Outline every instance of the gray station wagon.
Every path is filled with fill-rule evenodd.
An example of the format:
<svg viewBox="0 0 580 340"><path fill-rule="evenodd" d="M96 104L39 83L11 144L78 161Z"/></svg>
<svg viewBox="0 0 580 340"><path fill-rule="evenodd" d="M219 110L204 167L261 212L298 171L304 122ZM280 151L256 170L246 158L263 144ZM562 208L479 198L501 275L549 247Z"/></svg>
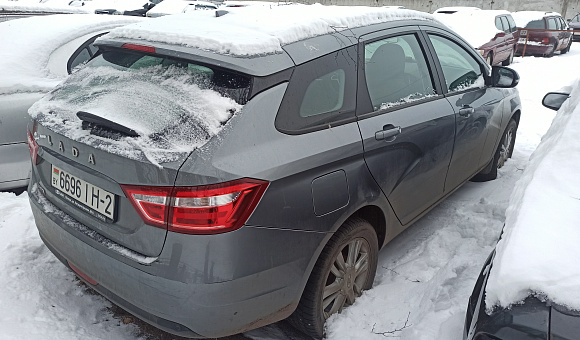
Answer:
<svg viewBox="0 0 580 340"><path fill-rule="evenodd" d="M194 338L227 336L289 318L292 324L309 335L322 337L326 318L348 306L373 284L379 249L468 180L490 180L511 155L521 111L516 72L506 67L490 67L472 47L429 15L402 9L331 7L297 5L241 11L186 14L157 19L115 30L96 41L100 54L32 107L28 135L33 167L28 193L39 233L49 249L95 291L144 320L168 332ZM300 17L297 13L311 13L295 25L279 24Z"/></svg>

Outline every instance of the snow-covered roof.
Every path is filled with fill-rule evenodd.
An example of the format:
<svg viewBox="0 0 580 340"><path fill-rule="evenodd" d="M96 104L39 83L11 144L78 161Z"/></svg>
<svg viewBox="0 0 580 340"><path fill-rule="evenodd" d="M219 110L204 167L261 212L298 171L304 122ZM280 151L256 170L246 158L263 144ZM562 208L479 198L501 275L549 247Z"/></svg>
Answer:
<svg viewBox="0 0 580 340"><path fill-rule="evenodd" d="M555 12L533 11L519 11L517 12L513 12L512 15L516 23L517 27L525 27L530 21L539 20L548 15L560 15L559 13Z"/></svg>
<svg viewBox="0 0 580 340"><path fill-rule="evenodd" d="M143 19L132 17L96 15L92 14L59 14L24 18L0 23L0 73L0 94L19 92L48 91L65 78L61 75L52 74L48 68L49 58L54 51L65 44L75 39L94 32L104 32L118 26L136 22Z"/></svg>
<svg viewBox="0 0 580 340"><path fill-rule="evenodd" d="M188 6L197 4L202 5L208 5L213 6L216 8L218 7L213 4L208 2L193 0L164 0L148 11L147 14L148 17L156 17L165 15L174 14L184 13Z"/></svg>
<svg viewBox="0 0 580 340"><path fill-rule="evenodd" d="M443 13L445 12L450 13L454 13L462 11L466 11L481 10L480 8L475 7L455 6L451 6L449 7L443 7L436 10L435 11L434 13Z"/></svg>
<svg viewBox="0 0 580 340"><path fill-rule="evenodd" d="M11 12L54 13L89 13L94 12L87 8L68 6L69 0L65 2L57 0L49 0L43 3L28 1L18 1L0 0L0 11Z"/></svg>
<svg viewBox="0 0 580 340"><path fill-rule="evenodd" d="M580 167L580 145L577 140L580 130L580 78L566 92L572 90L570 97L561 107L540 144L530 158L530 162L514 189L506 215L504 234L496 247L497 251L486 289L486 305L490 308L497 305L506 307L521 301L529 295L534 294L575 310L580 310L580 267L576 262L580 255L580 178L578 174Z"/></svg>
<svg viewBox="0 0 580 340"><path fill-rule="evenodd" d="M501 10L472 10L470 11L460 11L452 14L436 13L433 16L442 22L460 35L474 47L476 48L480 47L495 37L498 32L502 32L495 27L495 16L503 14L511 14L507 11Z"/></svg>
<svg viewBox="0 0 580 340"><path fill-rule="evenodd" d="M390 9L374 7L326 6L316 4L314 5L298 5L269 7L255 6L228 9L228 14L216 18L215 11L198 11L161 18L113 30L106 38L141 40L193 47L218 53L240 56L260 55L281 52L284 45L311 37L366 25L398 20L416 19L435 21L430 14L404 9Z"/></svg>

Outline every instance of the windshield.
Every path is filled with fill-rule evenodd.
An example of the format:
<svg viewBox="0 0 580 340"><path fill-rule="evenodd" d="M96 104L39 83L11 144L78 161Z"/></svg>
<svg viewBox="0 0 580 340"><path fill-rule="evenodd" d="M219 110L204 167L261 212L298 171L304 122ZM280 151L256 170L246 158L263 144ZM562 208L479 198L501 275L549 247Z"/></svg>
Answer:
<svg viewBox="0 0 580 340"><path fill-rule="evenodd" d="M538 19L540 20L533 20L529 22L526 26L526 28L533 29L545 29L545 23L543 19Z"/></svg>

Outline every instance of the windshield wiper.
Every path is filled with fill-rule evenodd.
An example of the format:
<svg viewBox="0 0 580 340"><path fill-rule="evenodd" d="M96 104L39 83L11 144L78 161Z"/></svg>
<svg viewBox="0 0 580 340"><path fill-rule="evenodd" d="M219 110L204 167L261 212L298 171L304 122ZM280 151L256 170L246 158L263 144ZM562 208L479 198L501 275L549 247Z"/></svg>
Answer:
<svg viewBox="0 0 580 340"><path fill-rule="evenodd" d="M77 112L77 116L82 122L82 128L86 130L90 129L92 134L107 138L117 139L124 136L129 137L139 137L139 134L134 130L99 116L83 111Z"/></svg>

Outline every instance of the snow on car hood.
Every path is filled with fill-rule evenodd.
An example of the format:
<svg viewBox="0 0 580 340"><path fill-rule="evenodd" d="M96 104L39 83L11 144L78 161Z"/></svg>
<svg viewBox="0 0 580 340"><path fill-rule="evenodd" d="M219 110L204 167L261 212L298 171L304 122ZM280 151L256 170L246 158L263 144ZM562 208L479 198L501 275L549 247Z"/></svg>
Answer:
<svg viewBox="0 0 580 340"><path fill-rule="evenodd" d="M216 18L215 11L197 11L190 13L178 14L113 30L106 38L133 39L193 47L218 53L240 56L260 55L281 52L284 45L315 36L381 22L412 19L436 21L432 15L411 10L356 6L325 6L318 4L306 6L297 4L271 7L253 6L238 8L228 8L229 13Z"/></svg>
<svg viewBox="0 0 580 340"><path fill-rule="evenodd" d="M75 39L91 33L104 32L115 27L132 23L139 22L140 18L117 16L111 16L88 14L62 14L41 16L12 20L0 23L0 75L0 94L7 94L19 92L47 92L64 79L67 75L58 75L50 72L48 65L51 54L58 48ZM66 65L67 59L61 62Z"/></svg>
<svg viewBox="0 0 580 340"><path fill-rule="evenodd" d="M503 235L497 246L497 251L486 289L486 304L489 310L495 306L508 307L523 300L529 295L535 295L575 310L580 310L580 267L576 262L580 255L580 178L578 174L580 167L580 144L578 140L580 132L580 78L567 91L572 90L570 98L563 104L554 119L551 126L530 158L530 163L515 187L506 214L506 220Z"/></svg>
<svg viewBox="0 0 580 340"><path fill-rule="evenodd" d="M136 160L147 160L159 166L161 163L179 160L217 134L234 113L239 111L242 106L213 90L201 88L193 82L187 71L176 67L163 68L159 66L145 68L129 72L105 66L94 68L84 68L75 73L66 81L33 105L29 110L29 114L44 126L73 140L116 154ZM80 111L88 112L134 130L140 137L122 137L118 140L91 135L89 130L82 129L82 121L75 115Z"/></svg>
<svg viewBox="0 0 580 340"><path fill-rule="evenodd" d="M434 14L435 17L461 36L470 44L474 47L478 48L489 42L500 32L495 25L495 16L502 14L510 14L506 11L494 10L480 10L476 11L473 10L469 11L462 11L451 14L438 13Z"/></svg>

